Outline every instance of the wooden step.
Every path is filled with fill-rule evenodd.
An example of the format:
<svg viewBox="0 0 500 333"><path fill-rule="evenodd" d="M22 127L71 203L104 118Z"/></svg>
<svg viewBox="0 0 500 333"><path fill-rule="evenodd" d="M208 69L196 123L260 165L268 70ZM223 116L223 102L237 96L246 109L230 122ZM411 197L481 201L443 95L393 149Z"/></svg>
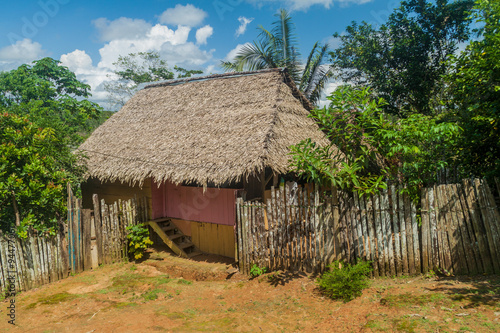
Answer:
<svg viewBox="0 0 500 333"><path fill-rule="evenodd" d="M173 241L184 236L185 235L181 233L177 233L172 235L166 235Z"/></svg>
<svg viewBox="0 0 500 333"><path fill-rule="evenodd" d="M186 249L190 247L194 247L194 244L190 242L181 242L183 243L178 243L177 246L182 249Z"/></svg>
<svg viewBox="0 0 500 333"><path fill-rule="evenodd" d="M201 251L197 250L197 251L192 252L188 254L188 258L190 258L203 254Z"/></svg>
<svg viewBox="0 0 500 333"><path fill-rule="evenodd" d="M166 226L160 226L164 232L172 231L172 230L174 231L178 229L175 225L170 225Z"/></svg>
<svg viewBox="0 0 500 333"><path fill-rule="evenodd" d="M153 220L153 222L159 223L170 222L171 220L171 218L161 218L159 219Z"/></svg>
<svg viewBox="0 0 500 333"><path fill-rule="evenodd" d="M185 258L191 258L202 253L193 243L189 241L181 231L173 224L169 218L163 218L147 222L152 228L160 237L167 246L178 255Z"/></svg>

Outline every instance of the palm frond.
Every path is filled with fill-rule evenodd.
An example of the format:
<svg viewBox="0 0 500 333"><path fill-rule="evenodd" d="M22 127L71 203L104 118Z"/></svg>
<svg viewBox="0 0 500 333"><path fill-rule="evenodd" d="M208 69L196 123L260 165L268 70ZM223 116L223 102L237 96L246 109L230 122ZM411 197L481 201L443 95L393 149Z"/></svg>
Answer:
<svg viewBox="0 0 500 333"><path fill-rule="evenodd" d="M328 51L328 45L321 46L316 42L308 58L308 60L305 66L300 88L313 104L316 104L320 97L326 83L331 76L332 72L331 71L330 66L323 64Z"/></svg>
<svg viewBox="0 0 500 333"><path fill-rule="evenodd" d="M232 62L231 61L221 62L221 67L228 71L250 71L268 68L273 68L277 67L272 56L272 52L269 51L270 46L257 42L253 42L253 44L247 44L242 47Z"/></svg>
<svg viewBox="0 0 500 333"><path fill-rule="evenodd" d="M311 74L311 67L310 65L315 54L316 54L318 46L318 42L316 42L311 50L311 51L307 59L306 63L301 79L299 86L300 91L304 91L307 87L310 80Z"/></svg>

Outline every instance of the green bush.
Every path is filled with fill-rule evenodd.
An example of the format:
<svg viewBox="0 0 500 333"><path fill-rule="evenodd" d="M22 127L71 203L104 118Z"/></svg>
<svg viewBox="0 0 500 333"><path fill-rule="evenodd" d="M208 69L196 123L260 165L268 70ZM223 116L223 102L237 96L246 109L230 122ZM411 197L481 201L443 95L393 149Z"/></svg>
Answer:
<svg viewBox="0 0 500 333"><path fill-rule="evenodd" d="M329 265L329 271L325 272L316 280L322 293L333 299L342 299L345 303L361 295L363 289L365 289L368 285L368 274L372 271L371 262L360 260L357 264L353 265L340 261L336 261Z"/></svg>
<svg viewBox="0 0 500 333"><path fill-rule="evenodd" d="M267 272L267 268L265 267L259 267L258 265L254 264L253 265L250 270L250 275L253 277L257 277L261 275L266 273Z"/></svg>
<svg viewBox="0 0 500 333"><path fill-rule="evenodd" d="M128 251L136 260L142 258L144 252L148 247L148 245L152 245L153 243L149 238L149 233L148 229L145 225L139 224L137 225L133 225L126 228L127 232L128 230L127 238L129 241L129 249Z"/></svg>

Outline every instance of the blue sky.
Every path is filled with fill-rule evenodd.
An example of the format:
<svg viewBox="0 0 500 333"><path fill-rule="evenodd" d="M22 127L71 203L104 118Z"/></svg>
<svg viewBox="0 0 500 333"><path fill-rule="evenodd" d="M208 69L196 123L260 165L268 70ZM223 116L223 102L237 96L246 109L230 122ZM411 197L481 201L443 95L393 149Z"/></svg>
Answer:
<svg viewBox="0 0 500 333"><path fill-rule="evenodd" d="M380 25L400 1L388 0L212 0L208 1L128 0L99 1L93 0L19 0L9 2L0 13L0 70L9 70L45 56L60 60L78 75L79 79L91 85L95 101L105 103L106 95L102 88L102 83L109 79L109 75L118 56L141 51L158 51L171 68L175 65L191 69L200 69L208 73L222 72L218 65L221 60L230 59L240 46L257 38L259 25L270 28L280 7L289 10L295 24L301 52L305 58L315 41L329 42L332 48L337 42L331 37L334 32L342 32L351 21L365 21Z"/></svg>

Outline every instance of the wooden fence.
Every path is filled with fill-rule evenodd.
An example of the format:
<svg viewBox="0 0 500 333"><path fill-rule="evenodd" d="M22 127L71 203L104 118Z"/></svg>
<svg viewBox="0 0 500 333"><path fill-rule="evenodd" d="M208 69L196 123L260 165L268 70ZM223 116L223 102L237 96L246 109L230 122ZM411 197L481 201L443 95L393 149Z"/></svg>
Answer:
<svg viewBox="0 0 500 333"><path fill-rule="evenodd" d="M97 267L102 264L106 264L128 259L127 238L126 227L147 221L147 206L144 198L139 200L135 198L128 200L119 200L111 204L105 204L104 199L100 200L96 194L93 195L93 210L81 208L81 199L75 197L68 187L68 239L69 245L68 249L70 270L74 272L79 272Z"/></svg>
<svg viewBox="0 0 500 333"><path fill-rule="evenodd" d="M98 265L111 263L128 258L127 252L126 227L147 220L147 205L144 198L140 199L120 200L112 204L107 204L94 195L93 200L94 210L82 209L81 199L75 197L68 187L68 225L61 225L57 236L42 236L30 231L26 239L20 239L14 229L8 234L0 234L0 292L10 293L28 290L67 277L71 271L75 273L98 267Z"/></svg>
<svg viewBox="0 0 500 333"><path fill-rule="evenodd" d="M492 194L487 184L479 180L472 181L466 180L461 184L443 185L423 189L421 202L418 208L400 188L393 186L379 194L369 197L360 197L355 193L332 190L320 193L318 188L314 189L310 186L302 187L292 182L271 190L271 197L265 204L257 202L245 202L241 197L237 201L237 227L238 259L241 271L248 272L253 264L267 267L271 270L286 269L321 272L334 260L343 260L352 263L358 258L372 261L375 276L413 275L427 272L432 269L451 274L500 273L500 216Z"/></svg>
<svg viewBox="0 0 500 333"><path fill-rule="evenodd" d="M32 289L50 282L54 282L67 276L67 257L64 256L64 238L60 235L49 237L30 233L26 239L21 239L15 235L16 231L12 230L10 234L0 233L0 293L5 291L10 294L24 290Z"/></svg>

